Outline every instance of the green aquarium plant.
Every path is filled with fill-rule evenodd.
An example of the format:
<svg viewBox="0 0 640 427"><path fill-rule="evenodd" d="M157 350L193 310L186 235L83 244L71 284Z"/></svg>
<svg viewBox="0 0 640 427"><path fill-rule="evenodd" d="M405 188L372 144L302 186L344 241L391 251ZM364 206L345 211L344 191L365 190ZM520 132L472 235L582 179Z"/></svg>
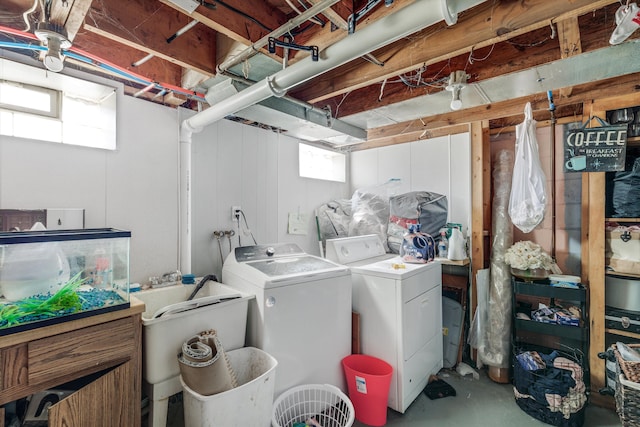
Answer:
<svg viewBox="0 0 640 427"><path fill-rule="evenodd" d="M0 328L15 326L27 322L44 318L54 317L62 313L74 313L80 310L82 305L77 289L87 280L81 278L81 271L73 277L58 291L53 295L45 299L34 297L27 298L13 303L5 304L0 307Z"/></svg>

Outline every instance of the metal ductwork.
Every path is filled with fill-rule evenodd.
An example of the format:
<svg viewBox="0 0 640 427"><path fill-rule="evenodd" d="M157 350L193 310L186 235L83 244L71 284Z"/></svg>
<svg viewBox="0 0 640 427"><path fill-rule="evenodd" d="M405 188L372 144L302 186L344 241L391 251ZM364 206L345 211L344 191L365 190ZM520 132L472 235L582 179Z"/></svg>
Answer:
<svg viewBox="0 0 640 427"><path fill-rule="evenodd" d="M285 96L278 98L274 97L268 98L256 104L243 109L233 115L237 117L261 123L277 128L287 135L307 141L326 141L335 146L359 143L365 141L367 136L366 130L332 117L331 111L317 108L312 105ZM247 89L251 85L230 79L225 79L210 87L207 91L205 97L209 105L215 105Z"/></svg>

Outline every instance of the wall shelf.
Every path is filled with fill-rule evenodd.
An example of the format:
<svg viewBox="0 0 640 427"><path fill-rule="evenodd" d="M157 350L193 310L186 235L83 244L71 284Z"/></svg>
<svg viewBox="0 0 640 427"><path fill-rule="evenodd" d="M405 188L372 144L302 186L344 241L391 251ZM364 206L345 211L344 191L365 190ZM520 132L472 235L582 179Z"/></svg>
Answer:
<svg viewBox="0 0 640 427"><path fill-rule="evenodd" d="M640 222L640 218L624 218L620 217L622 218L605 218L605 221L608 222L629 223L633 223Z"/></svg>

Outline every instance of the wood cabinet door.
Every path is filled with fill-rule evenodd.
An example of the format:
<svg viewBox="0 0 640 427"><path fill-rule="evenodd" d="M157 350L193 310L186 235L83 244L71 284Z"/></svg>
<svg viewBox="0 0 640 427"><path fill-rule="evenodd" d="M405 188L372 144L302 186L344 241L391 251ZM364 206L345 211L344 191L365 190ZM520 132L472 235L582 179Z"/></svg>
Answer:
<svg viewBox="0 0 640 427"><path fill-rule="evenodd" d="M132 362L127 362L120 365L86 386L49 408L49 426L56 427L90 426L95 427L131 426L139 425L139 420L134 419L136 412L134 406L140 404L134 393L133 381Z"/></svg>

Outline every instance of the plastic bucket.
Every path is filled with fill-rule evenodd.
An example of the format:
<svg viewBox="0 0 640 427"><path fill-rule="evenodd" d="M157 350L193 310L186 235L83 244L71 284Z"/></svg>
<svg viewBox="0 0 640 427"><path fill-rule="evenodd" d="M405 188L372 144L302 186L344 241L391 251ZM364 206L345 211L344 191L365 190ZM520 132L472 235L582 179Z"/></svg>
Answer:
<svg viewBox="0 0 640 427"><path fill-rule="evenodd" d="M187 386L181 376L180 379L183 389L184 420L185 427L220 426L239 426L266 427L270 426L274 399L276 359L267 353L259 349L250 346L226 352L240 384L236 388L216 394L205 396L194 391Z"/></svg>
<svg viewBox="0 0 640 427"><path fill-rule="evenodd" d="M355 354L345 357L342 361L348 387L348 395L354 406L356 420L371 426L382 426L386 424L388 395L393 369L387 362L371 356L359 354Z"/></svg>

